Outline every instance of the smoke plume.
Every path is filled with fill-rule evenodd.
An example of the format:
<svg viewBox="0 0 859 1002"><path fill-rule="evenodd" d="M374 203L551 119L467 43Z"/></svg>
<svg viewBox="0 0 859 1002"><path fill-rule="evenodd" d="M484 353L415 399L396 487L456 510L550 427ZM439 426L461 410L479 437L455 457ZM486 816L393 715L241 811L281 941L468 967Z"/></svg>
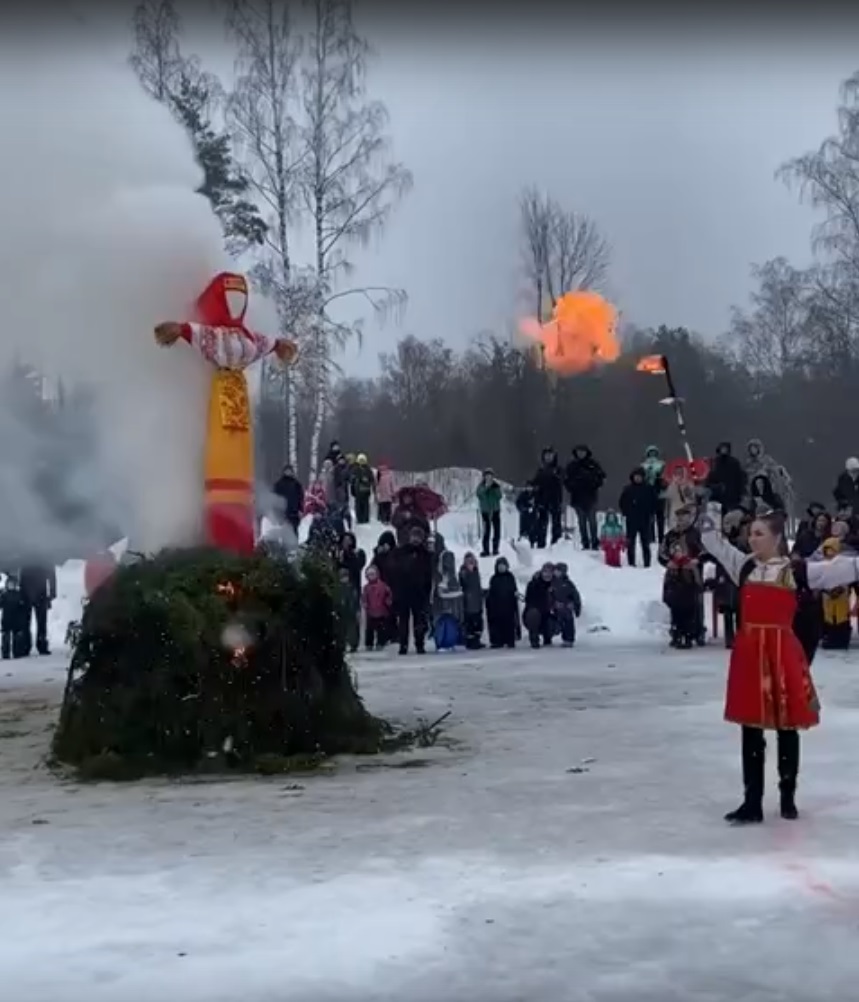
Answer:
<svg viewBox="0 0 859 1002"><path fill-rule="evenodd" d="M120 50L84 24L70 24L52 38L12 33L0 43L0 131L5 149L0 166L0 291L5 305L0 344L0 374L17 359L68 385L91 390L96 428L95 450L73 456L73 490L106 523L119 525L134 547L148 550L189 540L198 529L201 495L201 457L208 379L205 363L182 344L164 350L155 345L152 332L157 321L187 319L192 301L224 263L220 226L207 201L195 192L202 178L189 139L168 111L143 92ZM0 397L0 551L11 546L74 553L82 546L72 527L50 514L34 484L44 475L40 431L27 423L4 396Z"/></svg>

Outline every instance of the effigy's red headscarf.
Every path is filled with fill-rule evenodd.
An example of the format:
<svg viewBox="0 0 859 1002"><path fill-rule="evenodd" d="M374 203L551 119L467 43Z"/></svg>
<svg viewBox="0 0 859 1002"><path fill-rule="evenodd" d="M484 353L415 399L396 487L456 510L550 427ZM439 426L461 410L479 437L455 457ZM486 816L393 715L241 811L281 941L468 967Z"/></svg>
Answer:
<svg viewBox="0 0 859 1002"><path fill-rule="evenodd" d="M212 280L197 300L195 310L195 319L200 323L215 327L231 327L247 333L243 321L246 312L248 299L248 288L246 280L243 276L235 273L222 272Z"/></svg>

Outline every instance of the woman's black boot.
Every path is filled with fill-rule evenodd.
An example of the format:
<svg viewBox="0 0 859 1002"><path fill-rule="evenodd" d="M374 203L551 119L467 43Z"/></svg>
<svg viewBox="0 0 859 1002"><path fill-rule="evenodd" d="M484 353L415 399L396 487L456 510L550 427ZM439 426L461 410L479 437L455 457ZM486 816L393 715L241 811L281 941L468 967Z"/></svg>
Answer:
<svg viewBox="0 0 859 1002"><path fill-rule="evenodd" d="M780 809L781 817L788 820L795 820L799 817L795 802L795 797L799 764L799 735L797 731L778 731L778 762L780 781Z"/></svg>
<svg viewBox="0 0 859 1002"><path fill-rule="evenodd" d="M743 803L735 810L725 815L725 821L735 825L761 823L764 819L762 806L764 791L765 747L763 731L755 728L742 727L742 758L743 778L745 795Z"/></svg>

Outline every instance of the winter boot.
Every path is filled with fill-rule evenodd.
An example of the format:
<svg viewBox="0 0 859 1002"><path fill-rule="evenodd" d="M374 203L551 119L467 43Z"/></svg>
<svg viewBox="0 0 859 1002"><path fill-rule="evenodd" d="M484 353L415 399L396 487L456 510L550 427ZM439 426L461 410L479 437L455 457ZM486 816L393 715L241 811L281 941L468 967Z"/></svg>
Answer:
<svg viewBox="0 0 859 1002"><path fill-rule="evenodd" d="M742 756L743 778L745 795L743 803L735 810L725 815L725 821L738 825L764 822L762 806L764 789L765 755L765 743L763 732L759 729L742 727Z"/></svg>
<svg viewBox="0 0 859 1002"><path fill-rule="evenodd" d="M780 782L780 812L783 819L796 820L798 816L795 799L799 761L799 734L795 731L779 731L778 736L778 763Z"/></svg>
<svg viewBox="0 0 859 1002"><path fill-rule="evenodd" d="M400 645L398 655L403 656L408 654L408 647L404 645Z"/></svg>

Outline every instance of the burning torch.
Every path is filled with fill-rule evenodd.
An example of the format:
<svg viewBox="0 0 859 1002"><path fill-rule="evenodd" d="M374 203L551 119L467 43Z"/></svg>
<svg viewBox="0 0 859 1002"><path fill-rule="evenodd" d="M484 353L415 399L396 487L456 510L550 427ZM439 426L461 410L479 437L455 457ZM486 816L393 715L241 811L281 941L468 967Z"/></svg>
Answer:
<svg viewBox="0 0 859 1002"><path fill-rule="evenodd" d="M661 405L672 406L687 459L691 465L695 462L694 455L688 436L683 409L683 399L677 394L668 359L665 355L657 354L646 356L640 359L636 366L637 371L654 375L664 375L669 395L660 401Z"/></svg>

